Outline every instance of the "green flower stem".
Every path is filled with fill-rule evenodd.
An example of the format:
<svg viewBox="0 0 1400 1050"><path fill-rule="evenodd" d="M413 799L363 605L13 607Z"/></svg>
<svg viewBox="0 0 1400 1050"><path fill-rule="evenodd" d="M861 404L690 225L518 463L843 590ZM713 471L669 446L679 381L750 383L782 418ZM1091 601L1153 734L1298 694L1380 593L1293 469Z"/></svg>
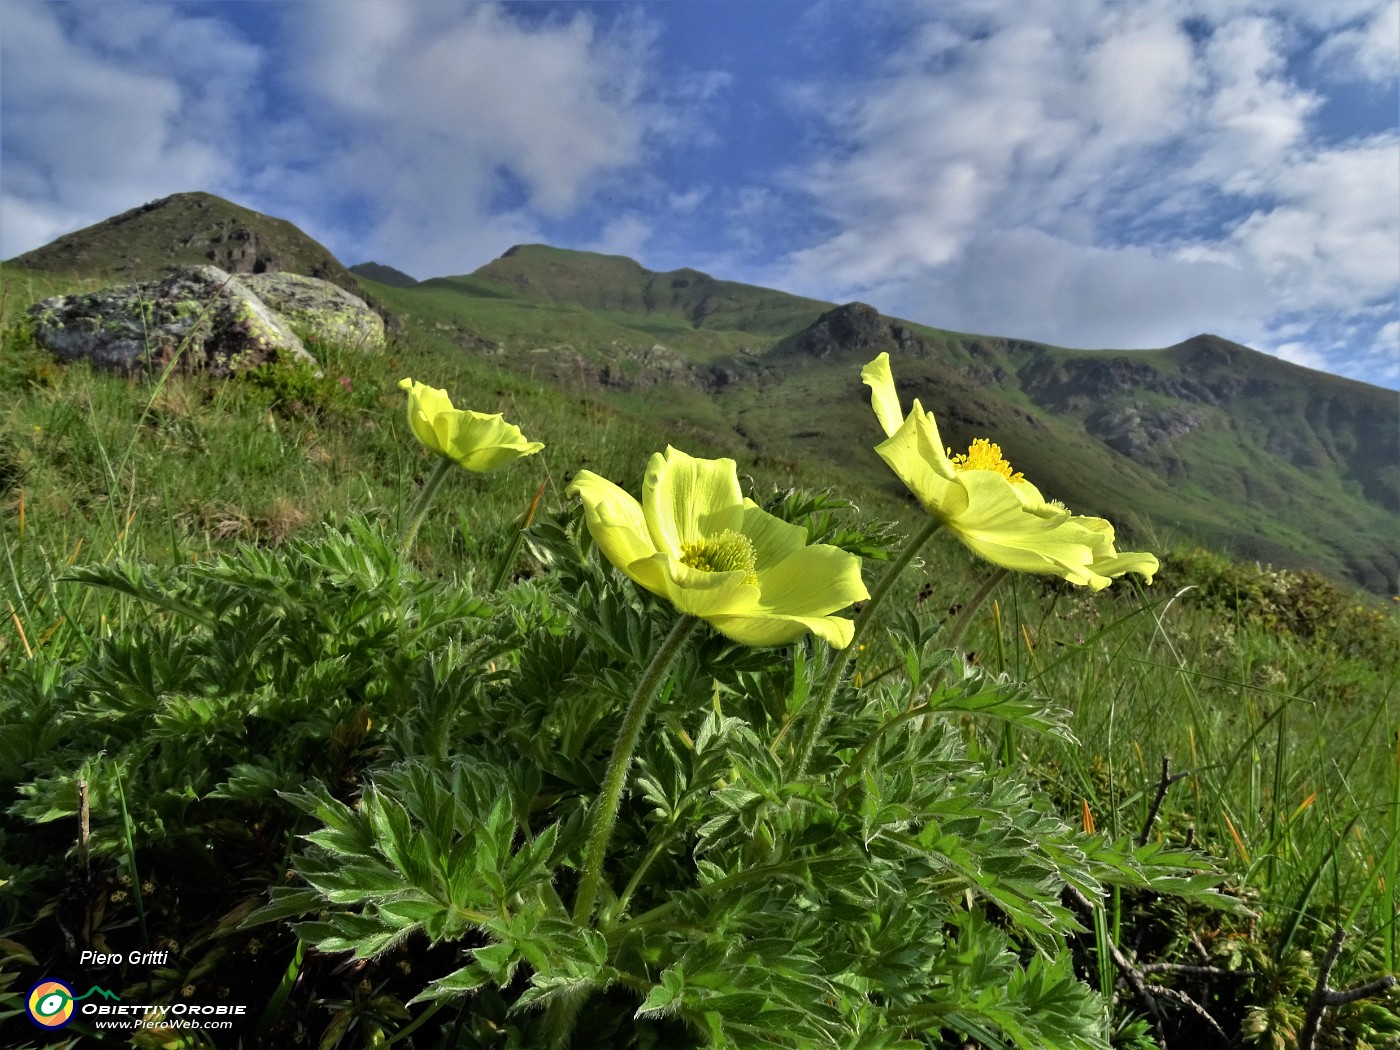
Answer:
<svg viewBox="0 0 1400 1050"><path fill-rule="evenodd" d="M581 878L573 914L575 922L582 925L589 921L602 879L607 847L615 824L627 773L652 700L669 671L674 659L700 620L696 616L682 615L657 650L637 686L625 714L604 779L601 792L590 816L590 826Z"/></svg>
<svg viewBox="0 0 1400 1050"><path fill-rule="evenodd" d="M400 558L407 558L412 551L413 543L429 508L450 471L457 464L445 457L438 457L436 467L425 483L410 511L410 522L404 533L399 549Z"/></svg>
<svg viewBox="0 0 1400 1050"><path fill-rule="evenodd" d="M795 754L789 779L796 779L804 773L821 730L825 725L836 690L845 673L847 665L859 651L859 642L875 611L890 591L896 579L926 542L942 525L941 519L931 517L925 525L909 542L905 548L889 566L855 620L851 645L833 656L833 662L809 716L800 742Z"/></svg>

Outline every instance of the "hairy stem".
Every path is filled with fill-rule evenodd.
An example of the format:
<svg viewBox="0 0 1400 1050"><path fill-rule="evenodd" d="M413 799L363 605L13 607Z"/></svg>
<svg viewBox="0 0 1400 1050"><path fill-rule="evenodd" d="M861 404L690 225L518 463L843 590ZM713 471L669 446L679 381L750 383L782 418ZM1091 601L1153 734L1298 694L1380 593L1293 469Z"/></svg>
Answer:
<svg viewBox="0 0 1400 1050"><path fill-rule="evenodd" d="M428 510L451 469L455 465L453 461L445 457L439 457L433 473L429 476L410 511L410 519L399 546L400 558L407 558L411 552L414 541Z"/></svg>
<svg viewBox="0 0 1400 1050"><path fill-rule="evenodd" d="M624 716L599 796L590 815L590 824L581 879L573 913L575 922L583 925L589 921L601 883L608 844L616 821L627 773L651 703L678 653L700 620L696 616L682 615L656 652L638 684Z"/></svg>
<svg viewBox="0 0 1400 1050"><path fill-rule="evenodd" d="M911 540L885 571L872 594L855 620L852 642L844 651L833 655L833 662L809 715L789 773L791 780L800 777L805 770L820 733L826 722L837 687L844 676L847 666L859 649L859 642L875 611L889 593L896 579L930 537L941 527L942 521L932 517Z"/></svg>

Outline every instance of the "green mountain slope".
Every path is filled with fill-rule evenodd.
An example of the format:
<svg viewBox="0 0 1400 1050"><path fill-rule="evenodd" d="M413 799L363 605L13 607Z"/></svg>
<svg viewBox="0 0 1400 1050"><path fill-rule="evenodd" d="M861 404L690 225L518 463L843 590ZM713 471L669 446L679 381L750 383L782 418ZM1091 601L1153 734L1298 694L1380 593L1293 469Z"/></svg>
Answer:
<svg viewBox="0 0 1400 1050"><path fill-rule="evenodd" d="M15 257L7 262L31 270L67 276L109 278L114 283L128 283L161 277L175 267L211 264L233 273L288 271L328 280L350 291L359 291L357 282L331 252L288 221L255 212L208 193L188 191L156 200L62 237L42 247Z"/></svg>
<svg viewBox="0 0 1400 1050"><path fill-rule="evenodd" d="M1394 522L1400 511L1400 400L1390 391L1296 366L1207 334L1162 350L1088 351L939 330L883 317L863 303L839 307L684 270L655 274L629 259L531 245L518 247L470 275L432 280L387 300L421 322L534 375L597 389L631 413L699 429L720 444L738 437L753 455L794 462L812 461L874 479L887 473L871 449L879 439L858 367L883 349L891 352L902 393L936 413L948 444L963 448L974 437L991 436L1042 490L1084 513L1108 515L1127 536L1161 526L1239 556L1285 567L1313 567L1381 593L1393 593L1400 570Z"/></svg>
<svg viewBox="0 0 1400 1050"><path fill-rule="evenodd" d="M180 194L89 227L12 261L28 271L125 280L192 262L241 262L325 276L362 291L421 338L490 357L503 367L613 405L652 424L773 462L818 464L897 495L898 485L872 451L880 438L858 368L880 351L890 351L902 396L936 412L945 442L956 449L983 435L999 442L1014 466L1076 511L1109 516L1129 539L1162 528L1239 556L1290 568L1315 568L1383 594L1396 592L1400 575L1400 400L1394 392L1305 369L1209 335L1159 350L1087 351L941 330L885 317L866 304L835 305L686 270L656 273L627 258L534 245L518 246L473 273L404 284L389 267L350 275L325 249L290 225L205 194Z"/></svg>

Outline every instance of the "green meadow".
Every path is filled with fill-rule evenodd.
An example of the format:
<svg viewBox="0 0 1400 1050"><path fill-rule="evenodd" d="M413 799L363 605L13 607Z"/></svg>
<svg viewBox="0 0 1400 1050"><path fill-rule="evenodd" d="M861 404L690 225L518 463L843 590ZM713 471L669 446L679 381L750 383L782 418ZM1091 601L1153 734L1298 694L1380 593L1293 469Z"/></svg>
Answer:
<svg viewBox="0 0 1400 1050"><path fill-rule="evenodd" d="M702 624L679 651L650 705L604 860L596 909L577 904L586 849L625 712L677 619L671 605L629 582L600 555L565 488L585 468L638 494L649 458L669 444L700 457L733 457L747 497L860 559L871 591L926 520L869 451L883 436L872 414L844 408L814 369L712 400L696 390L667 394L667 423L646 390L612 394L556 381L551 355L463 352L461 332L499 330L525 343L607 345L637 335L596 310L512 307L497 284L455 278L374 294L405 317L436 305L377 356L317 344L322 376L278 365L223 382L181 372L124 379L54 362L28 338L23 308L76 284L7 269L0 327L0 530L0 1043L17 1046L466 1047L1217 1048L1380 1050L1400 1039L1400 941L1400 605L1305 572L1232 561L1153 521L1171 499L1141 465L1119 486L1106 459L1091 459L1095 505L1163 563L1152 585L1127 575L1099 593L1041 576L998 575L943 530L919 550L847 655L811 638L771 649L738 646ZM490 475L452 470L410 547L400 548L410 511L438 462L410 433L401 377L446 389L458 407L502 414L546 449ZM86 1013L48 1034L25 1017L30 989L47 977L106 988L130 1003L246 1005L232 1030L185 1030L168 1023L114 1036ZM739 352L740 329L657 323L657 337L705 360ZM750 330L792 331L795 307L729 292ZM162 965L77 966L79 951L164 953ZM1045 432L1025 473L1072 471L1057 448ZM829 681L832 701L808 758L794 759ZM777 438L806 431L819 451L799 463Z"/></svg>

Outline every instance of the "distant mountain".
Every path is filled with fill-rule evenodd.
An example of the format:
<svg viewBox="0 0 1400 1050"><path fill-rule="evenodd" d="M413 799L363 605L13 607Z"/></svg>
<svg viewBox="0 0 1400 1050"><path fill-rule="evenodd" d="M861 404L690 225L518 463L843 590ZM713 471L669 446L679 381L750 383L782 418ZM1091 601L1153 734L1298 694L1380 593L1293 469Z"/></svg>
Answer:
<svg viewBox="0 0 1400 1050"><path fill-rule="evenodd" d="M676 319L694 329L727 330L778 338L801 326L830 304L769 289L716 279L692 268L656 273L625 257L560 249L542 245L519 245L472 274L471 278L519 296L593 311Z"/></svg>
<svg viewBox="0 0 1400 1050"><path fill-rule="evenodd" d="M158 278L181 266L212 264L233 273L290 272L324 279L359 295L360 286L330 251L288 221L255 212L208 193L190 191L155 200L88 227L63 236L45 246L8 260L8 264L59 275L109 278L118 284Z"/></svg>
<svg viewBox="0 0 1400 1050"><path fill-rule="evenodd" d="M1400 399L1393 391L1303 368L1207 334L1165 349L1079 351L1028 341L951 332L886 317L864 303L837 305L726 281L690 269L655 274L628 258L524 244L467 276L436 278L386 297L393 307L467 348L489 348L499 359L576 386L582 378L626 408L704 431L722 445L739 440L755 455L796 462L820 459L833 468L883 478L887 471L869 449L879 440L858 367L883 350L891 353L901 394L935 412L945 441L956 448L987 435L1045 492L1079 511L1111 517L1126 535L1161 524L1234 554L1282 567L1315 568L1382 593L1395 593L1400 567L1395 521L1400 514Z"/></svg>
<svg viewBox="0 0 1400 1050"><path fill-rule="evenodd" d="M418 283L416 279L403 272L392 267L375 262L365 262L349 267L350 273L387 286L401 288L410 287Z"/></svg>
<svg viewBox="0 0 1400 1050"><path fill-rule="evenodd" d="M418 281L382 263L360 264L353 274L293 225L200 192L162 199L59 239L10 263L62 275L132 280L158 275L177 265L211 262L238 272L279 269L325 277L367 298L417 335L610 401L619 408L771 462L812 462L900 491L872 449L880 438L858 368L882 350L891 353L900 394L936 413L945 443L959 449L983 435L999 442L1016 468L1076 511L1110 517L1127 538L1164 526L1235 555L1283 567L1314 568L1388 595L1400 588L1400 458L1400 399L1394 392L1303 368L1207 334L1156 350L1071 350L1034 342L946 331L887 317L865 303L839 305L723 280L692 269L655 273L624 257L521 244L471 274Z"/></svg>

